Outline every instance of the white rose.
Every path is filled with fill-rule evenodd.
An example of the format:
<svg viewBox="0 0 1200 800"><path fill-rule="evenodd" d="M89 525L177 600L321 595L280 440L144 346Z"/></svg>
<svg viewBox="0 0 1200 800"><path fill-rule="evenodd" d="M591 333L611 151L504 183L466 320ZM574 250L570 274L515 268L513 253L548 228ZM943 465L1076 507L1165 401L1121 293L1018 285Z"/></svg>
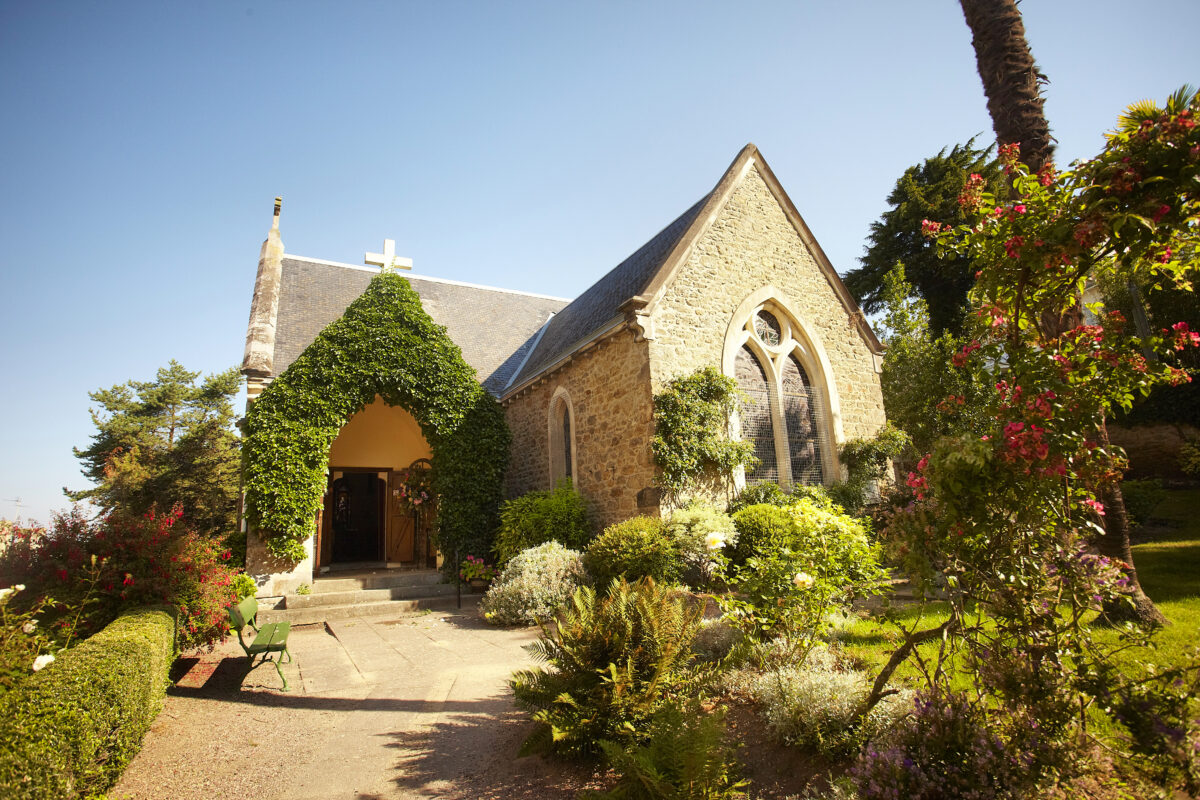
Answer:
<svg viewBox="0 0 1200 800"><path fill-rule="evenodd" d="M33 671L35 672L40 670L47 666L55 660L55 656L51 654L44 654L35 658L32 667Z"/></svg>
<svg viewBox="0 0 1200 800"><path fill-rule="evenodd" d="M802 589L810 588L814 582L814 578L805 572L797 572L792 581L795 587Z"/></svg>
<svg viewBox="0 0 1200 800"><path fill-rule="evenodd" d="M30 620L25 623L22 627L23 632L27 635L31 635L35 632L37 625L36 621Z"/></svg>
<svg viewBox="0 0 1200 800"><path fill-rule="evenodd" d="M717 550L723 547L725 543L725 538L720 532L710 532L705 539L705 544L708 550L713 551Z"/></svg>

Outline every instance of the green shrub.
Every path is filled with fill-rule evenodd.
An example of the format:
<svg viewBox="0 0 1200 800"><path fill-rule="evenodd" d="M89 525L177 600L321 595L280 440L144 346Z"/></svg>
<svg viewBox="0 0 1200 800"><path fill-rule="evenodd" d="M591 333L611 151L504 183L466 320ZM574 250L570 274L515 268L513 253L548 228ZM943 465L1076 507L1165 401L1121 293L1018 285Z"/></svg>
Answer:
<svg viewBox="0 0 1200 800"><path fill-rule="evenodd" d="M244 573L239 573L233 577L233 587L236 593L236 599L238 603L245 598L255 596L257 591L257 585L254 579L250 576Z"/></svg>
<svg viewBox="0 0 1200 800"><path fill-rule="evenodd" d="M84 642L59 654L56 660L0 700L0 795L11 800L84 797L103 792L112 785L140 746L142 738L162 706L174 653L175 625L172 609L150 608L125 612L114 623Z"/></svg>
<svg viewBox="0 0 1200 800"><path fill-rule="evenodd" d="M797 533L791 513L783 506L763 503L745 507L733 515L733 521L738 535L736 543L729 551L731 561L736 566L742 566L749 557L772 554L794 545Z"/></svg>
<svg viewBox="0 0 1200 800"><path fill-rule="evenodd" d="M1121 483L1121 488L1128 518L1131 525L1143 525L1148 521L1154 510L1168 495L1160 479L1148 479L1146 480L1126 480Z"/></svg>
<svg viewBox="0 0 1200 800"><path fill-rule="evenodd" d="M531 625L550 618L569 602L573 594L586 579L580 552L565 547L557 542L548 542L519 553L510 560L500 575L492 584L480 603L480 609L489 622L501 625Z"/></svg>
<svg viewBox="0 0 1200 800"><path fill-rule="evenodd" d="M733 515L749 506L765 504L781 506L787 504L791 499L788 494L776 483L770 482L764 482L747 486L729 503L726 510L729 515Z"/></svg>
<svg viewBox="0 0 1200 800"><path fill-rule="evenodd" d="M679 555L682 581L693 588L708 588L717 576L720 564L717 555L722 548L732 545L737 539L737 531L730 517L713 506L696 502L674 511L667 524L667 532L674 538Z"/></svg>
<svg viewBox="0 0 1200 800"><path fill-rule="evenodd" d="M585 793L581 796L593 800L659 800L666 797L675 800L717 800L746 797L743 788L748 782L737 777L740 769L731 747L724 742L725 722L723 709L705 714L698 701L692 700L684 709L672 703L659 709L651 721L647 743L630 749L616 742L604 741L602 745L607 761L622 775L611 791L600 793Z"/></svg>
<svg viewBox="0 0 1200 800"><path fill-rule="evenodd" d="M670 694L683 690L691 680L691 646L703 607L648 578L632 584L618 579L601 598L590 587L580 587L553 626L543 626L541 638L528 649L550 668L515 672L511 683L518 706L529 711L539 727L522 746L522 753L550 751L565 755L596 755L603 740L629 744L644 734L646 724Z"/></svg>
<svg viewBox="0 0 1200 800"><path fill-rule="evenodd" d="M1179 465L1181 470L1190 477L1200 479L1200 439L1189 439L1181 445L1179 456Z"/></svg>
<svg viewBox="0 0 1200 800"><path fill-rule="evenodd" d="M531 492L503 504L494 549L499 564L503 564L520 552L547 542L555 541L571 549L582 550L593 537L593 529L588 514L586 499L573 489L572 482L568 479L560 482L553 491L541 491Z"/></svg>
<svg viewBox="0 0 1200 800"><path fill-rule="evenodd" d="M631 582L643 577L651 577L658 581L670 583L678 582L681 576L681 560L677 544L661 519L641 515L611 526L589 544L584 556L584 566L597 586L604 590L614 579L621 578Z"/></svg>
<svg viewBox="0 0 1200 800"><path fill-rule="evenodd" d="M763 505L747 507L733 517L740 536L733 558L734 567L728 579L736 593L719 599L728 615L747 633L757 638L783 637L798 656L804 653L829 626L829 616L856 595L878 592L886 575L879 565L879 548L871 543L863 523L841 512L832 504L802 498L785 507Z"/></svg>
<svg viewBox="0 0 1200 800"><path fill-rule="evenodd" d="M827 648L813 648L802 667L792 666L760 674L752 686L752 692L763 711L772 734L782 742L814 749L826 756L838 758L854 754L865 744L889 729L912 708L912 692L903 690L876 705L861 723L856 717L870 691L870 678L866 673L840 668Z"/></svg>
<svg viewBox="0 0 1200 800"><path fill-rule="evenodd" d="M855 439L846 442L839 451L840 461L847 469L847 479L834 484L828 490L834 501L852 514L860 514L868 503L873 501L872 494L878 497L878 485L885 479L890 461L897 458L911 446L911 439L906 433L887 424L871 439Z"/></svg>

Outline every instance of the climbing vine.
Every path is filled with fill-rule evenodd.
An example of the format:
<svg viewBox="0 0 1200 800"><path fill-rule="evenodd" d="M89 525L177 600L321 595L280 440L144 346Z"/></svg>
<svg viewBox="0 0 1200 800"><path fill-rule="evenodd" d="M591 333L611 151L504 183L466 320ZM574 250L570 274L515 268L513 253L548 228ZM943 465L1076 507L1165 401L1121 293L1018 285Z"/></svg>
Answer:
<svg viewBox="0 0 1200 800"><path fill-rule="evenodd" d="M666 492L670 501L678 502L684 495L706 490L727 490L732 486L734 473L738 467L756 463L751 442L733 440L729 434L730 421L739 396L735 381L711 367L706 367L685 376L675 377L653 400L655 428L652 450L656 464L660 469L659 484Z"/></svg>
<svg viewBox="0 0 1200 800"><path fill-rule="evenodd" d="M404 278L391 273L378 275L341 318L325 328L299 358L265 389L246 414L243 466L247 518L275 557L295 561L304 557L303 542L312 535L326 485L329 450L340 429L353 414L379 396L389 405L403 407L414 416L433 452L433 488L440 497L438 531L441 549L483 555L490 551L511 437L499 405L483 388L457 347L423 309L419 297Z"/></svg>

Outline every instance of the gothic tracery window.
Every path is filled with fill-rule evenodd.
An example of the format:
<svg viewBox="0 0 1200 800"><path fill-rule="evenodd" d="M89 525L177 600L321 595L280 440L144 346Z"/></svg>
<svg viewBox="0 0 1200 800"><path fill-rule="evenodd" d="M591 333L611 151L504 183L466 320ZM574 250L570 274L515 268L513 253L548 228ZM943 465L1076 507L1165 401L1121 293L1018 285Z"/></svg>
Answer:
<svg viewBox="0 0 1200 800"><path fill-rule="evenodd" d="M734 360L734 377L744 397L740 412L741 437L754 443L754 453L761 463L746 473L747 484L753 484L770 481L791 484L815 485L823 482L825 475L824 459L831 449L820 392L799 357L804 350L787 315L759 307L742 328L742 344Z"/></svg>
<svg viewBox="0 0 1200 800"><path fill-rule="evenodd" d="M735 364L735 378L744 396L740 417L742 438L754 443L754 454L760 462L747 475L747 479L752 482L779 481L779 476L773 428L770 390L765 371L757 358L747 346L743 346L738 353Z"/></svg>

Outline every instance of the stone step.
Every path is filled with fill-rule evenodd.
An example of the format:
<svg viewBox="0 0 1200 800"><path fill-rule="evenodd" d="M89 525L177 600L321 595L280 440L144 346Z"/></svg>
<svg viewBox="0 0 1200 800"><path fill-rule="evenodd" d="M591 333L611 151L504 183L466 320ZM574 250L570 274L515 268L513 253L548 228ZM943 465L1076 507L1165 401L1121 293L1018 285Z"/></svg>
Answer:
<svg viewBox="0 0 1200 800"><path fill-rule="evenodd" d="M327 574L315 580L311 590L313 594L333 593L371 589L384 589L396 587L410 587L440 584L445 578L439 570L429 570L379 571L372 574L337 577Z"/></svg>
<svg viewBox="0 0 1200 800"><path fill-rule="evenodd" d="M382 588L363 589L359 588L340 591L329 591L315 592L305 595L290 595L284 598L283 607L290 609L361 604L413 599L439 597L455 594L455 585L446 583L421 585L401 585Z"/></svg>
<svg viewBox="0 0 1200 800"><path fill-rule="evenodd" d="M319 606L300 608L279 608L272 610L264 610L260 608L259 617L260 624L288 621L293 625L318 624L329 621L350 619L360 617L402 617L432 610L453 610L457 608L456 598L454 594L438 596L345 605ZM462 609L474 609L482 595L463 594L462 599Z"/></svg>

